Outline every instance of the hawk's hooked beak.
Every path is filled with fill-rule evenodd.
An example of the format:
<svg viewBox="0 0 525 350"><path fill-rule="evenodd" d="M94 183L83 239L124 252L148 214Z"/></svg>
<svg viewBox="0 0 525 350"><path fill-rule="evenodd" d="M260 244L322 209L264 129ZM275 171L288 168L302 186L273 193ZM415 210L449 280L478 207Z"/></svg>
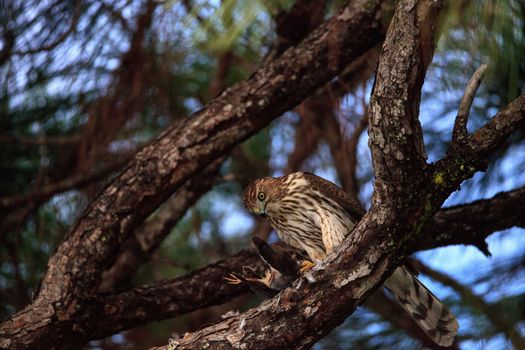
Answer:
<svg viewBox="0 0 525 350"><path fill-rule="evenodd" d="M260 203L255 207L253 209L253 213L257 215L265 218L267 217L266 208L266 203Z"/></svg>

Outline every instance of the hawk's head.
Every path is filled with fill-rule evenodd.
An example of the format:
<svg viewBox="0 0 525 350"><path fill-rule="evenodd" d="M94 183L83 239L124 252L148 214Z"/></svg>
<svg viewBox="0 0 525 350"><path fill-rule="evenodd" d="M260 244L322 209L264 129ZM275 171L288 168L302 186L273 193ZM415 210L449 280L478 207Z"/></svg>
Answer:
<svg viewBox="0 0 525 350"><path fill-rule="evenodd" d="M278 205L278 202L283 195L284 188L280 185L279 178L265 177L254 181L248 185L244 192L243 201L246 208L253 213L265 217L277 209Z"/></svg>

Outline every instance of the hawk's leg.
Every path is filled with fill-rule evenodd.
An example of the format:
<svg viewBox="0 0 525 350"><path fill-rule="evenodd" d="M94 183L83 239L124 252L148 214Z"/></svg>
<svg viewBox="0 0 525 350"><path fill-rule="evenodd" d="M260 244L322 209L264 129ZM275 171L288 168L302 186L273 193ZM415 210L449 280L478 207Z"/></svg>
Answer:
<svg viewBox="0 0 525 350"><path fill-rule="evenodd" d="M303 260L300 265L300 270L299 270L301 274L303 274L313 268L313 267L317 264L313 262L308 260Z"/></svg>
<svg viewBox="0 0 525 350"><path fill-rule="evenodd" d="M310 260L303 260L300 265L300 273L303 274L311 269L320 263L322 259L323 259L327 256L326 255L324 251L315 250L308 246L304 246L303 248L305 249L308 255L309 259Z"/></svg>

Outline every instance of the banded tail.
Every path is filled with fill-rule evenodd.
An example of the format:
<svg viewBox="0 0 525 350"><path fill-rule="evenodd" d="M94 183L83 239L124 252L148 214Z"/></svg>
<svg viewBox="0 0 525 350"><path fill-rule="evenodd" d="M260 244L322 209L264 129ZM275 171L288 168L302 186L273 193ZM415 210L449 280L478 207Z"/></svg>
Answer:
<svg viewBox="0 0 525 350"><path fill-rule="evenodd" d="M457 321L450 311L443 305L439 299L435 296L419 281L415 275L408 271L406 267L401 266L396 269L390 278L386 280L384 285L393 295L402 307L427 335L437 344L441 346L450 346L453 342L455 336L459 327Z"/></svg>

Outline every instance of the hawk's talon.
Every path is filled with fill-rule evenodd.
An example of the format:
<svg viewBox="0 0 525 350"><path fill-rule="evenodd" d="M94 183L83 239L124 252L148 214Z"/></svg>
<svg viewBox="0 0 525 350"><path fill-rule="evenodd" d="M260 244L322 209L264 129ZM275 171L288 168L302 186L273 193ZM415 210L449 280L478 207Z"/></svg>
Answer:
<svg viewBox="0 0 525 350"><path fill-rule="evenodd" d="M299 270L301 274L303 274L308 271L312 269L312 268L317 265L315 263L308 260L303 260L300 265L300 270Z"/></svg>
<svg viewBox="0 0 525 350"><path fill-rule="evenodd" d="M224 279L229 284L234 285L238 285L242 283L242 280L238 278L238 277L231 273L227 276L223 277Z"/></svg>

